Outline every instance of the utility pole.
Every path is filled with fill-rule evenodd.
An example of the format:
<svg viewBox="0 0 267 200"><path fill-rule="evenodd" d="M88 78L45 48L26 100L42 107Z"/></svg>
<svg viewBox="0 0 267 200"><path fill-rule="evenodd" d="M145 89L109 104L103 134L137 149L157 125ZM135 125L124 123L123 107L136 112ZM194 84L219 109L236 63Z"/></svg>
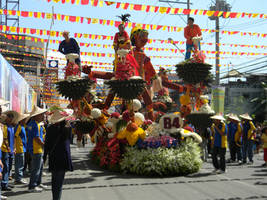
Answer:
<svg viewBox="0 0 267 200"><path fill-rule="evenodd" d="M216 53L215 60L216 58L215 63L216 64L215 81L216 85L219 86L220 82L220 66L219 68L220 62L220 51L219 53L220 34L219 17L215 16L212 16L208 18L211 20L215 20L216 37L215 38L215 47ZM231 10L231 6L227 3L226 4L226 0L216 0L215 5L210 6L209 10L216 11L220 11L227 12ZM224 15L220 16L223 17L223 16Z"/></svg>
<svg viewBox="0 0 267 200"><path fill-rule="evenodd" d="M219 17L216 17L216 34L215 41L216 49L215 47L216 51L216 63L215 61L216 65L216 77L215 75L216 79L215 78L216 82L217 87L220 83L220 66L219 68L220 60L219 49L219 45L220 37L219 39L220 34L220 30L218 29L220 29L219 24ZM216 8L218 5L218 0L216 0Z"/></svg>

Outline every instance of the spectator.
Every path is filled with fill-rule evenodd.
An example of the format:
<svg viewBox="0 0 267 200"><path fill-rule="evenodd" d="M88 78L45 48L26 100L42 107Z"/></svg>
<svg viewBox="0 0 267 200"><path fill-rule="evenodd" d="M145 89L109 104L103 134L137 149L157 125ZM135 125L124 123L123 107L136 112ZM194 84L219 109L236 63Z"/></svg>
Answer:
<svg viewBox="0 0 267 200"><path fill-rule="evenodd" d="M24 159L25 158L24 155L26 151L27 145L27 140L25 127L25 123L26 119L29 115L30 114L20 114L19 118L17 120L15 130L15 145L16 149L15 158L15 184L27 184L27 182L21 178L23 178Z"/></svg>
<svg viewBox="0 0 267 200"><path fill-rule="evenodd" d="M225 157L227 145L227 134L226 136L227 131L227 127L225 123L222 121L226 120L220 115L218 114L211 117L211 120L212 118L214 122L212 125L211 129L213 136L213 150L212 161L215 168L214 173L224 173L226 172ZM219 154L220 159L220 163L218 163L217 155L218 156Z"/></svg>
<svg viewBox="0 0 267 200"><path fill-rule="evenodd" d="M3 164L1 158L2 160L2 154L1 147L3 143L3 136L2 125L4 122L6 118L6 115L2 115L2 105L8 104L9 102L4 100L0 98L0 182L2 179L2 174L3 168ZM7 196L1 195L1 186L0 189L0 199L4 200L7 199Z"/></svg>
<svg viewBox="0 0 267 200"><path fill-rule="evenodd" d="M45 146L45 152L44 157L46 158L47 155L49 155L49 170L52 174L52 192L53 200L61 200L62 188L66 171L73 171L70 148L71 136L72 133L69 131L69 127L66 127L66 123L65 119L67 118L66 114L58 110L53 113L50 119L51 125L48 127L47 132Z"/></svg>
<svg viewBox="0 0 267 200"><path fill-rule="evenodd" d="M4 139L3 144L1 148L2 152L2 158L3 166L4 166L2 174L3 178L2 179L1 186L3 191L9 191L13 190L9 187L8 183L12 165L14 152L14 125L13 127L14 122L18 117L19 114L15 111L8 111L4 113L6 115L5 124L6 124L3 129L3 137Z"/></svg>
<svg viewBox="0 0 267 200"><path fill-rule="evenodd" d="M255 151L254 151L257 155L259 152L259 150L261 146L261 142L262 128L260 123L259 122L256 126L256 130L255 145Z"/></svg>
<svg viewBox="0 0 267 200"><path fill-rule="evenodd" d="M24 174L28 173L26 174L30 175L31 167L31 162L32 156L31 158L31 153L30 153L28 148L26 148L25 156L23 157L25 157L24 168L23 170ZM28 123L31 121L30 116L26 119L26 125L25 127L27 140L28 142L28 131L27 126L28 128ZM28 172L27 170L28 168Z"/></svg>
<svg viewBox="0 0 267 200"><path fill-rule="evenodd" d="M188 19L188 24L184 29L184 36L186 39L186 51L185 60L189 59L191 56L191 51L192 51L194 47L195 49L192 38L193 39L195 37L201 37L202 35L201 30L197 24L194 24L194 18L190 17ZM199 41L198 48L200 51L200 43Z"/></svg>
<svg viewBox="0 0 267 200"><path fill-rule="evenodd" d="M240 120L237 116L237 115L231 113L231 114L228 115L228 118L230 122L228 125L228 133L227 137L229 144L230 154L230 158L229 162L235 162L237 158L237 160L239 164L242 164L241 147L240 149L241 145L240 138L241 140L242 130Z"/></svg>
<svg viewBox="0 0 267 200"><path fill-rule="evenodd" d="M43 137L43 129L40 125L40 124L44 119L44 115L47 110L46 109L42 109L36 106L35 106L33 110L30 115L31 119L27 127L28 131L28 149L32 156L31 167L31 173L29 187L29 192L41 192L43 187L44 187L41 183L42 173L43 153L43 149L44 141L42 135Z"/></svg>
<svg viewBox="0 0 267 200"><path fill-rule="evenodd" d="M242 135L243 141L242 145L243 157L243 164L246 164L247 162L247 156L249 160L249 163L247 164L253 164L253 147L255 136L255 131L256 129L252 121L252 119L247 113L245 114L240 115L241 120L242 118L243 133L243 137Z"/></svg>

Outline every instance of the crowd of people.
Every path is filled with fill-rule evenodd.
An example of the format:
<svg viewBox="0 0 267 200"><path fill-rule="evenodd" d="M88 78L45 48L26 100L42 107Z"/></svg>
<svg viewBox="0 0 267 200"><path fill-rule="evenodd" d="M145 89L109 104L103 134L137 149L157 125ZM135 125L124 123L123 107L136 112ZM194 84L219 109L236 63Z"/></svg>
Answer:
<svg viewBox="0 0 267 200"><path fill-rule="evenodd" d="M28 192L41 192L48 187L42 184L42 179L44 162L48 159L49 170L53 176L51 180L53 200L59 200L61 197L62 187L66 171L73 171L70 148L73 136L73 129L70 123L66 119L71 115L61 110L56 110L46 121L45 116L47 110L35 106L30 114L24 114L11 110L2 113L1 106L9 103L0 98L0 120L1 126L0 131L0 135L3 135L3 141L0 136L1 156L0 164L1 170L1 187L2 191L11 191L15 184L28 184ZM212 158L214 169L213 174L225 173L227 162L235 162L240 165L245 164L253 164L253 153L258 151L260 147L254 148L255 145L262 144L264 151L264 162L261 167L266 167L267 163L267 127L254 126L252 119L248 114L239 115L239 117L232 113L227 115L227 120L221 115L217 114L211 117L213 123L210 129L210 135L207 134L211 141L210 143ZM28 167L30 174L29 183L24 178ZM229 147L230 155L230 159L226 161L226 155L227 147ZM14 173L12 176L12 166L14 162ZM9 183L14 178L14 184ZM1 199L8 198L2 195Z"/></svg>
<svg viewBox="0 0 267 200"><path fill-rule="evenodd" d="M48 120L49 126L46 122L45 117L47 110L36 106L33 108L32 112L28 114L24 114L11 110L3 112L1 107L8 103L8 102L0 98L0 135L4 139L0 142L1 150L1 157L0 164L1 172L1 191L12 191L13 185L28 185L28 192L41 192L48 187L42 183L43 167L47 157L48 157L49 170L52 174L52 180L51 180L53 200L59 200L61 197L62 186L66 170L67 171L73 171L70 150L70 144L72 131L70 125L67 125L65 120L68 115L66 112L56 111L52 114ZM24 174L29 170L30 177L28 183L24 178ZM1 195L1 199L7 199L6 196ZM12 174L12 168L14 162L14 174ZM9 183L14 180L14 184Z"/></svg>
<svg viewBox="0 0 267 200"><path fill-rule="evenodd" d="M267 161L267 127L262 128L259 126L255 127L251 117L247 113L238 116L235 114L231 113L227 115L227 123L223 116L218 114L211 117L213 121L212 127L210 129L212 134L208 134L211 142L207 144L211 145L210 152L212 155L212 160L214 168L214 173L226 173L226 163L232 163L236 162L240 165L245 164L253 164L253 158L254 152L259 152L260 145L262 144L264 152L264 162L261 167L266 167ZM229 147L230 154L230 158L226 161L225 157L226 153L227 147ZM218 163L218 156L220 160Z"/></svg>

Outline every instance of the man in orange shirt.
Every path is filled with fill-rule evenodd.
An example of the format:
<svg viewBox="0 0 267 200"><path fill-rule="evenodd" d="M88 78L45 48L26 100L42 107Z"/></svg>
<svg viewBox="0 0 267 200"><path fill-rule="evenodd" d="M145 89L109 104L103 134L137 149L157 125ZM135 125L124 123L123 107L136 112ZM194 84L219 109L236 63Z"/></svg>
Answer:
<svg viewBox="0 0 267 200"><path fill-rule="evenodd" d="M201 30L198 25L194 24L194 18L190 17L189 17L188 21L188 25L184 28L184 36L186 39L186 51L185 60L189 59L191 56L191 52L194 46L192 39L193 37L202 36ZM200 50L200 42L198 45L198 49Z"/></svg>

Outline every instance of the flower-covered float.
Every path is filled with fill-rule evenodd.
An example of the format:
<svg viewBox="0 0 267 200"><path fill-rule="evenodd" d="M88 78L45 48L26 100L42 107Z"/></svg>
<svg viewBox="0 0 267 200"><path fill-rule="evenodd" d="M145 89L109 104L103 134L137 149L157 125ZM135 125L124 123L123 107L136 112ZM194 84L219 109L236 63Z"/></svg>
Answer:
<svg viewBox="0 0 267 200"><path fill-rule="evenodd" d="M198 71L205 71L205 75L201 76L203 80L191 81L187 79L189 77L186 69L180 69L177 65L177 72L186 84L184 86L172 83L168 79L166 75L159 77L155 71L149 57L146 56L142 49L147 42L148 32L140 27L134 27L130 37L133 48L123 48L117 47L116 56L115 68L114 72L102 72L92 71L92 66L83 66L83 72L87 73L89 79L99 78L106 79L105 84L109 85L110 91L104 103L93 103L92 98L92 88L93 82L86 79L77 78L76 71L73 78L66 76L66 80L62 83L58 83L58 91L63 95L71 100L70 106L74 111L76 118L76 132L80 135L87 133L91 136L91 140L95 145L91 153L91 160L103 168L116 171L141 175L154 176L184 175L196 172L200 169L202 164L200 144L203 139L189 126L186 117L191 113L192 107L196 107L198 111L201 106L200 98L206 87L204 83L208 78L210 66L203 64L196 56L191 60ZM171 88L180 93L187 91L180 99L182 105L179 111L171 112L166 103L171 103L172 101L168 95L166 88ZM121 112L109 112L110 105L115 96L121 98L123 103ZM83 89L77 90L75 95L67 91L70 84L75 86L80 84ZM154 92L162 93L161 98L158 102L152 102ZM163 107L161 114L156 116L155 108ZM191 67L189 72L194 71Z"/></svg>

